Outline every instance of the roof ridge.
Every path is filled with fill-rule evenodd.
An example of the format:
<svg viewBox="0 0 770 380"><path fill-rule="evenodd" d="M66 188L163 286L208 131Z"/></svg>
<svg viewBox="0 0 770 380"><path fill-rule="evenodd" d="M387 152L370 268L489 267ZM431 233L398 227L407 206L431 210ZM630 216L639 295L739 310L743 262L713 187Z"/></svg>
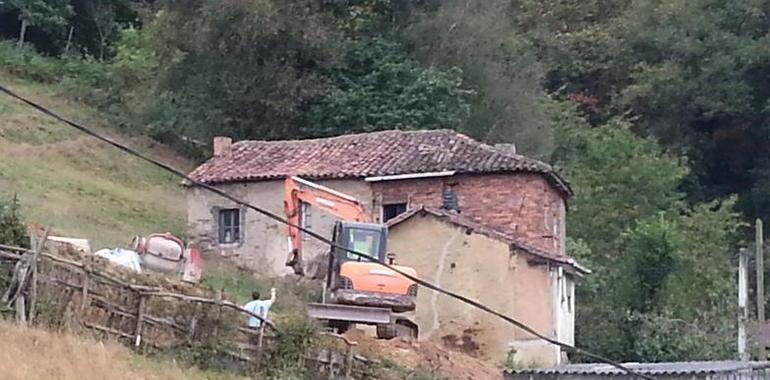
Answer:
<svg viewBox="0 0 770 380"><path fill-rule="evenodd" d="M503 151L497 148L492 144L481 141L476 140L469 136L463 133L458 131L450 130L456 135L466 140L470 143L481 148L486 150L491 153L497 154L514 159L527 161L536 164L540 164L544 166L548 171L553 171L553 167L549 164L541 160L529 157L516 153L512 153Z"/></svg>
<svg viewBox="0 0 770 380"><path fill-rule="evenodd" d="M323 140L331 140L353 138L363 136L368 136L390 134L428 134L432 133L439 134L443 133L454 134L474 141L476 141L466 135L451 129L446 128L442 129L430 129L408 130L392 129L367 132L363 132L351 133L333 136L295 139L269 140L241 140L234 143L235 144L269 143L278 144L276 143L315 142Z"/></svg>
<svg viewBox="0 0 770 380"><path fill-rule="evenodd" d="M329 178L364 178L374 176L432 172L444 170L452 170L459 174L502 173L531 173L544 176L551 185L564 196L569 197L572 193L568 183L547 163L521 155L513 154L477 140L461 132L449 129L431 129L409 130L393 129L366 133L354 133L337 136L292 140L242 140L233 144L228 154L210 158L190 173L191 177L202 182L217 183L256 181L282 178L291 175L300 175L316 179Z"/></svg>

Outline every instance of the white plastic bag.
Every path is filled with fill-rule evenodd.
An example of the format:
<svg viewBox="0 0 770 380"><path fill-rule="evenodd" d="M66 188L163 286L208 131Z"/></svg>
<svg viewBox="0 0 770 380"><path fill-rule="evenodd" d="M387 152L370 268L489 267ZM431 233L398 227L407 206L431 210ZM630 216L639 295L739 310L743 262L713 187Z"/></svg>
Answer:
<svg viewBox="0 0 770 380"><path fill-rule="evenodd" d="M129 250L118 248L112 249L102 249L94 253L97 256L104 257L114 264L122 266L132 270L137 273L141 273L141 260L139 256L136 252Z"/></svg>

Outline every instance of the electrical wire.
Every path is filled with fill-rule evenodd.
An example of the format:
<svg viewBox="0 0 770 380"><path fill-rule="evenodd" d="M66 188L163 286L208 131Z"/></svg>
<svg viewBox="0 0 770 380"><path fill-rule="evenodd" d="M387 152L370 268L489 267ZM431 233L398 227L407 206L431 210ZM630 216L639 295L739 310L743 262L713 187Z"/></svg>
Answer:
<svg viewBox="0 0 770 380"><path fill-rule="evenodd" d="M479 302L448 290L443 289L436 285L404 272L393 266L367 254L341 246L329 239L301 226L292 223L280 216L235 197L211 185L195 180L180 170L147 156L142 153L99 134L86 127L62 117L45 107L15 93L1 84L0 91L55 119L64 123L86 134L104 142L126 153L132 155L184 179L188 184L200 187L242 206L255 211L260 214L278 222L297 229L333 248L340 249L383 266L399 274L420 285L460 301L499 318L542 340L576 354L581 355L614 367L628 374L647 380L655 380L654 378L637 372L613 360L546 336L536 331L522 322L496 311Z"/></svg>

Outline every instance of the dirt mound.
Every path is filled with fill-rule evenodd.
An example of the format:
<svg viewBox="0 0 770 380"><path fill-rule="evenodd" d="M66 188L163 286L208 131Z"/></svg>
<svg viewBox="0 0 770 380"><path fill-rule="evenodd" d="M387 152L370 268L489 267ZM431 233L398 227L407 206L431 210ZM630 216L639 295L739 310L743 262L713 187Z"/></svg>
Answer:
<svg viewBox="0 0 770 380"><path fill-rule="evenodd" d="M417 341L411 338L403 337L390 340L379 340L366 335L364 331L354 329L345 334L346 337L358 343L356 351L362 355L373 358L381 358L389 360L403 367L411 369L428 369L450 379L468 380L495 379L502 379L502 371L481 361L460 352L452 351L430 341Z"/></svg>

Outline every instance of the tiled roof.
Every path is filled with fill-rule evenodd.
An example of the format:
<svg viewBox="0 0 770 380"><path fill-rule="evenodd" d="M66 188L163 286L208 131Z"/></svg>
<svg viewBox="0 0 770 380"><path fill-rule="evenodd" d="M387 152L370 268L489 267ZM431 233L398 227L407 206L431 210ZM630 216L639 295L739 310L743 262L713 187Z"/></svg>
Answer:
<svg viewBox="0 0 770 380"><path fill-rule="evenodd" d="M624 366L640 374L663 376L670 375L727 374L750 370L759 371L754 376L761 374L770 375L770 362L713 361L701 361L699 362L640 363L623 363ZM628 376L621 370L606 364L571 364L558 367L516 370L508 372L506 379L518 379L518 375L523 375L527 378L532 375L589 375L612 376Z"/></svg>
<svg viewBox="0 0 770 380"><path fill-rule="evenodd" d="M294 175L315 179L354 178L448 171L459 173L490 173L523 172L543 174L560 192L568 195L572 193L567 182L545 163L493 147L476 141L462 134L449 130L406 131L391 130L379 132L345 135L328 138L275 141L241 141L233 144L228 154L213 157L190 173L190 177L198 181L211 184L219 183L253 181L281 178Z"/></svg>
<svg viewBox="0 0 770 380"><path fill-rule="evenodd" d="M478 223L470 218L456 212L452 211L421 206L407 211L388 221L386 226L393 227L419 214L434 216L452 224L466 228L470 230L474 233L478 233L511 245L528 253L533 256L546 261L565 265L574 269L578 274L582 275L592 273L589 269L582 266L572 258L554 254L533 246L491 227Z"/></svg>

